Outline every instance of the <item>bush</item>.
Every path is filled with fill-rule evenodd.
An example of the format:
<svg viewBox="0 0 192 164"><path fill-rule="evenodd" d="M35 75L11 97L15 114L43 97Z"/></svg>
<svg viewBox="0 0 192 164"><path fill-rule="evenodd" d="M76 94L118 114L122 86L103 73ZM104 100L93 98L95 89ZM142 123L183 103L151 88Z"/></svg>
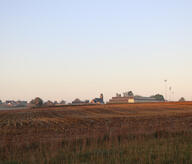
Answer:
<svg viewBox="0 0 192 164"><path fill-rule="evenodd" d="M179 102L185 102L186 101L184 97L181 97L179 100Z"/></svg>

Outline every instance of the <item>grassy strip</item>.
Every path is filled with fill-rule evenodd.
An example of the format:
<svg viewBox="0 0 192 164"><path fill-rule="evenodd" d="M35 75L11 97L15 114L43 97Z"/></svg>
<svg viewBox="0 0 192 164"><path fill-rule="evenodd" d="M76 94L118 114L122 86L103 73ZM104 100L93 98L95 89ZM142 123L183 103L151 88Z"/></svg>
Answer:
<svg viewBox="0 0 192 164"><path fill-rule="evenodd" d="M127 135L111 136L107 135L99 136L92 138L86 138L71 140L64 140L58 143L51 142L49 143L32 143L28 145L24 145L20 147L15 148L10 146L4 147L0 152L0 163L14 164L21 163L25 164L26 163L41 163L45 164L54 163L56 164L61 163L69 164L82 163L90 163L94 164L99 163L153 163L192 163L192 157L191 155L192 151L192 133L188 132L173 133L163 132L157 132L150 135Z"/></svg>

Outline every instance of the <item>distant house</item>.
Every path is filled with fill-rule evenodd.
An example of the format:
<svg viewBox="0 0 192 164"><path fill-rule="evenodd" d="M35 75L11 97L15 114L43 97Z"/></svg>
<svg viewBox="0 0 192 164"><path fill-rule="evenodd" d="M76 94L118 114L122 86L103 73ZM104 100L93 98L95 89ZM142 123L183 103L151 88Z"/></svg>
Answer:
<svg viewBox="0 0 192 164"><path fill-rule="evenodd" d="M129 98L128 96L128 103L135 103L135 101L134 96L130 96Z"/></svg>
<svg viewBox="0 0 192 164"><path fill-rule="evenodd" d="M23 107L27 106L27 101L17 101L16 104L17 107Z"/></svg>
<svg viewBox="0 0 192 164"><path fill-rule="evenodd" d="M157 98L150 97L136 96L134 97L135 101L136 102L160 102L160 100L155 99Z"/></svg>
<svg viewBox="0 0 192 164"><path fill-rule="evenodd" d="M135 101L134 97L133 96L129 97L123 97L125 96L121 97L112 97L109 101L108 103L112 104L115 103L134 103Z"/></svg>
<svg viewBox="0 0 192 164"><path fill-rule="evenodd" d="M10 106L16 106L18 104L13 100L7 100L5 103L5 105Z"/></svg>
<svg viewBox="0 0 192 164"><path fill-rule="evenodd" d="M104 104L104 101L103 94L100 94L100 98L96 98L91 101L92 104Z"/></svg>

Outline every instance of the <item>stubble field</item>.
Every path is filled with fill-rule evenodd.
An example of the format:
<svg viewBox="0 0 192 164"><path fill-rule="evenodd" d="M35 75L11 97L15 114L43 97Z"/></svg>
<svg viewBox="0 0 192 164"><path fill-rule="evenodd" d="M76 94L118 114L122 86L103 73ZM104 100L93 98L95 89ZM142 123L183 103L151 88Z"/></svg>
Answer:
<svg viewBox="0 0 192 164"><path fill-rule="evenodd" d="M133 104L94 105L88 106L70 106L28 109L17 110L7 111L9 110L0 111L0 163L89 163L176 163L192 163L192 102L187 102L183 103L155 103Z"/></svg>

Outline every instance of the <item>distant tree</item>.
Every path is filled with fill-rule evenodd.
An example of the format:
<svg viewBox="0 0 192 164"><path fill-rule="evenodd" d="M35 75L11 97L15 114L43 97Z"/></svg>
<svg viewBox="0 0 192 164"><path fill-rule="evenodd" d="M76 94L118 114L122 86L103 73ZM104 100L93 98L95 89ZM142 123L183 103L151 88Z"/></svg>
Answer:
<svg viewBox="0 0 192 164"><path fill-rule="evenodd" d="M82 101L78 98L76 98L73 102L72 100L72 104L81 103Z"/></svg>
<svg viewBox="0 0 192 164"><path fill-rule="evenodd" d="M56 105L59 103L56 101L55 100L53 104Z"/></svg>
<svg viewBox="0 0 192 164"><path fill-rule="evenodd" d="M129 91L128 94L128 96L134 96L133 92L131 91Z"/></svg>
<svg viewBox="0 0 192 164"><path fill-rule="evenodd" d="M2 104L2 101L0 99L0 104Z"/></svg>
<svg viewBox="0 0 192 164"><path fill-rule="evenodd" d="M49 100L43 104L46 106L53 106L55 104L51 101Z"/></svg>
<svg viewBox="0 0 192 164"><path fill-rule="evenodd" d="M37 97L31 101L30 104L32 104L36 106L37 107L39 107L43 105L43 100L41 98Z"/></svg>
<svg viewBox="0 0 192 164"><path fill-rule="evenodd" d="M60 104L65 105L66 103L66 101L62 100L60 103Z"/></svg>
<svg viewBox="0 0 192 164"><path fill-rule="evenodd" d="M82 101L78 98L77 98L73 101L77 102L81 102Z"/></svg>
<svg viewBox="0 0 192 164"><path fill-rule="evenodd" d="M185 102L186 101L184 97L181 97L179 100L179 102Z"/></svg>
<svg viewBox="0 0 192 164"><path fill-rule="evenodd" d="M151 96L151 98L154 98L159 101L165 101L164 96L160 94L156 94L156 95Z"/></svg>

